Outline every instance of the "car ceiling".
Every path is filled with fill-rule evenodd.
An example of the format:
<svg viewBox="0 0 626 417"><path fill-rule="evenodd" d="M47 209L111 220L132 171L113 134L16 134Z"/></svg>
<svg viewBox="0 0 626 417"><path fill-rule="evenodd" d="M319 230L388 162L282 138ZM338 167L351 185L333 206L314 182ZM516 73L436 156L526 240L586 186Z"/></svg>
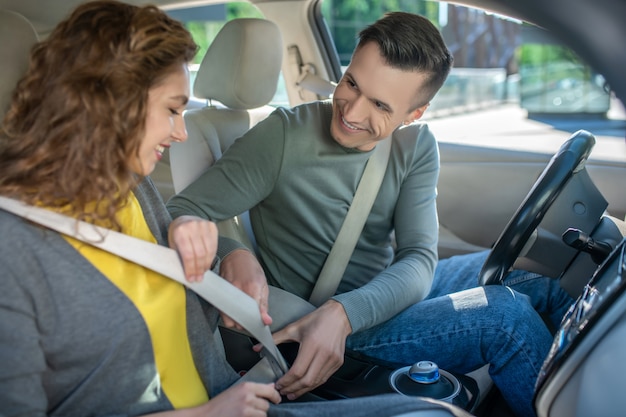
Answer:
<svg viewBox="0 0 626 417"><path fill-rule="evenodd" d="M626 103L626 78L623 71L626 66L626 49L623 44L626 37L626 25L623 20L626 15L626 0L549 0L458 0L451 3L477 7L533 23L550 29L554 35L575 51L598 71L603 74L618 97ZM61 19L84 0L46 0L47 5L54 3L54 11L51 7L41 8L41 0L0 0L0 8L16 11L29 19L43 36ZM219 0L125 0L130 3L139 4L151 3L167 8L174 8L205 4L219 3ZM253 0L253 2L268 2L268 0ZM273 1L291 1L289 0L269 0Z"/></svg>

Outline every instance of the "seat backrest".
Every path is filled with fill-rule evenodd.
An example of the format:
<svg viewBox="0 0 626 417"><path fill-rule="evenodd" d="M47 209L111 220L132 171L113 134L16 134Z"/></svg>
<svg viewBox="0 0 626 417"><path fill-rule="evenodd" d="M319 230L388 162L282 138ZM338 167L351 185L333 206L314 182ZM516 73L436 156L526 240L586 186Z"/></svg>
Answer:
<svg viewBox="0 0 626 417"><path fill-rule="evenodd" d="M273 108L267 105L275 95L282 57L282 38L276 25L267 20L252 18L242 18L227 22L210 46L199 68L193 88L195 98L207 99L208 105L204 108L185 111L185 119L189 138L184 144L175 144L170 150L170 161L175 192L178 193L221 157L222 153L239 137L271 112Z"/></svg>
<svg viewBox="0 0 626 417"><path fill-rule="evenodd" d="M208 105L203 108L186 111L184 116L189 137L185 143L175 143L170 149L170 166L175 193L179 193L214 163L233 142L261 120L268 116L274 109L269 103L275 94L280 73L283 52L281 35L277 26L268 20L253 18L243 18L228 21L210 45L197 73L193 88L194 97L207 100ZM228 222L219 225L221 234L230 235L235 231L226 229L241 227L242 221ZM234 237L248 243L238 230Z"/></svg>
<svg viewBox="0 0 626 417"><path fill-rule="evenodd" d="M30 51L32 47L38 40L37 34L32 24L20 14L6 10L0 10L0 120L4 116L10 104L13 91L17 83L27 70L29 63Z"/></svg>

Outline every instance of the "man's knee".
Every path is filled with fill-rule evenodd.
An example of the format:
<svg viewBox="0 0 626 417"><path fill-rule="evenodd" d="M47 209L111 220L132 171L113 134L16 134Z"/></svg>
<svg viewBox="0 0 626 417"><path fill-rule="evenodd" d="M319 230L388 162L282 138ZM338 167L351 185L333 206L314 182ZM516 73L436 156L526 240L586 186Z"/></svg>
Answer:
<svg viewBox="0 0 626 417"><path fill-rule="evenodd" d="M519 292L509 287L496 285L492 286L485 286L486 296L490 311L494 314L501 317L503 326L512 325L516 327L520 324L523 324L535 326L542 322L541 318L535 310L528 295Z"/></svg>

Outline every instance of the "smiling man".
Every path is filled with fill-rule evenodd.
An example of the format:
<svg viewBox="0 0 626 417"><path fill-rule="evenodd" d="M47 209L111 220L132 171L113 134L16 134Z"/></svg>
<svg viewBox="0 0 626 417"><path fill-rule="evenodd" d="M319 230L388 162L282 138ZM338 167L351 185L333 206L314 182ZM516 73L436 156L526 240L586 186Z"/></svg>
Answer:
<svg viewBox="0 0 626 417"><path fill-rule="evenodd" d="M264 315L267 303L267 282L308 299L343 222L366 164L380 141L391 140L389 163L380 189L336 294L313 312L274 334L275 342L299 341L299 353L290 371L277 382L277 389L292 400L325 382L342 364L346 347L370 357L406 365L425 359L437 362L442 368L467 373L489 362L491 376L518 415L534 415L531 402L536 377L553 338L527 298L501 285L477 289L477 275L487 254L481 253L437 261L438 225L436 203L439 158L436 140L426 124L416 123L446 79L454 61L435 25L419 15L398 12L388 14L362 31L351 62L334 93L332 101L313 102L289 109L280 108L234 143L217 163L167 205L174 218L193 215L218 221L249 211L257 242L262 270L244 254L232 255L222 261L232 269L224 277L257 299ZM572 301L545 278L519 271L511 274L531 296L534 305L555 313L559 319ZM182 255L188 272L203 256L201 248ZM454 296L454 304L447 294L463 290ZM391 233L395 231L396 247L392 245ZM176 219L169 230L178 227Z"/></svg>

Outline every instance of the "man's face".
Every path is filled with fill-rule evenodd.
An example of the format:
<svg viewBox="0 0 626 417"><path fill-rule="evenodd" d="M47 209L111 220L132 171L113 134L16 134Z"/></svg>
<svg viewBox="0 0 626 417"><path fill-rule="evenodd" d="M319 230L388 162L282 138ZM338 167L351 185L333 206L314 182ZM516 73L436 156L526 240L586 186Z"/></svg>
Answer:
<svg viewBox="0 0 626 417"><path fill-rule="evenodd" d="M335 90L333 97L333 118L331 124L331 135L341 146L367 151L372 149L377 142L390 135L396 128L405 123L409 123L421 117L427 105L415 110L417 95L425 81L425 77L423 73L400 70L389 66L381 55L377 43L371 41L355 51L350 64Z"/></svg>

